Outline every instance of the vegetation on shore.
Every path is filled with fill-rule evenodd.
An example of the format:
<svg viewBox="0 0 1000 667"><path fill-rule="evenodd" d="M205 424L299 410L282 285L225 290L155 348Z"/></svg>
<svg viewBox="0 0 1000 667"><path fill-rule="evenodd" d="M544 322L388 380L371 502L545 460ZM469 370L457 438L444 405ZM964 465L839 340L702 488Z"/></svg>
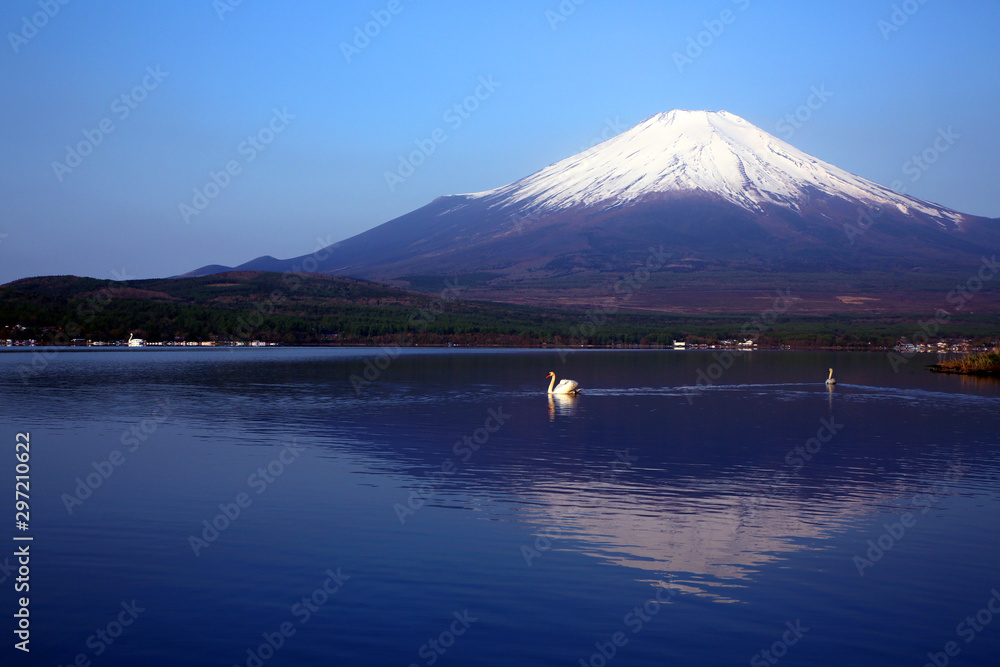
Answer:
<svg viewBox="0 0 1000 667"><path fill-rule="evenodd" d="M977 375L1000 375L1000 347L988 352L968 355L958 359L940 362L931 366L934 372Z"/></svg>
<svg viewBox="0 0 1000 667"><path fill-rule="evenodd" d="M72 340L121 341L133 335L151 342L186 341L259 341L289 345L441 345L530 347L547 346L615 346L670 345L676 340L693 344L754 339L760 346L885 348L924 334L916 324L918 317L902 315L838 315L816 316L751 313L699 314L695 315L638 313L606 307L578 311L466 300L460 290L443 285L437 294L418 293L369 282L328 276L249 272L234 272L198 278L159 279L118 282L68 276L25 279L0 287L0 339L36 340L38 344L69 344ZM941 341L962 337L975 345L988 344L997 333L995 317L985 313L954 316L934 333Z"/></svg>

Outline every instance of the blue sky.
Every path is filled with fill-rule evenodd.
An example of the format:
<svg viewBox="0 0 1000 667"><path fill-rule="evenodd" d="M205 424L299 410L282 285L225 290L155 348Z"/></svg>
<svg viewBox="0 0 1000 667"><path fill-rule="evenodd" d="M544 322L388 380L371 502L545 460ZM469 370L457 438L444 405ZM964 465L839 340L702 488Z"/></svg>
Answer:
<svg viewBox="0 0 1000 667"><path fill-rule="evenodd" d="M909 194L973 214L1000 218L997 178L1000 41L1000 4L990 0L779 2L723 0L701 2L574 0L482 2L399 0L282 3L270 0L182 0L168 3L62 0L8 0L0 9L0 75L5 104L0 107L0 283L35 275L163 277L211 263L238 264L261 255L295 256L366 230L447 194L482 191L512 182L659 112L675 108L728 110L826 161L886 185L901 183ZM422 145L417 166L399 164ZM932 163L912 161L927 150Z"/></svg>

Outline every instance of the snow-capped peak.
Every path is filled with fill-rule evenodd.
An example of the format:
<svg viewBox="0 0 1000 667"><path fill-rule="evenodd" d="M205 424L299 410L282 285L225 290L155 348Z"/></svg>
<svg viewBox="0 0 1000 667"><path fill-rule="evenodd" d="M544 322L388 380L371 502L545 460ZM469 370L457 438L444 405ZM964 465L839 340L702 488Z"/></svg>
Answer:
<svg viewBox="0 0 1000 667"><path fill-rule="evenodd" d="M959 222L963 215L898 193L810 156L730 112L674 110L654 115L621 134L576 155L553 164L532 175L505 186L468 196L488 199L491 206L517 206L529 212L553 211L578 206L616 206L651 195L667 193L702 192L714 194L748 210L760 212L762 204L775 204L795 210L815 196L845 197L875 207L893 206L903 213L913 210Z"/></svg>

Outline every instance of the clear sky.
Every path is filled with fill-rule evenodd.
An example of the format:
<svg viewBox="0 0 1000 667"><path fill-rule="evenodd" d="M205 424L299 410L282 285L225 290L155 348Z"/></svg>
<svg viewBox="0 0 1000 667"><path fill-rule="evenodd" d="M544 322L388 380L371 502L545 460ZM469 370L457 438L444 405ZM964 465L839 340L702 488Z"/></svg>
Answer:
<svg viewBox="0 0 1000 667"><path fill-rule="evenodd" d="M366 230L447 194L482 191L514 181L659 112L676 108L730 111L823 160L888 186L901 184L909 194L971 214L1000 217L998 110L1000 106L1000 4L993 0L842 0L838 2L533 0L488 1L363 0L354 2L251 0L177 0L170 2L53 0L7 0L0 8L0 91L0 283L35 275L164 277L212 263L235 265L262 255L292 257Z"/></svg>

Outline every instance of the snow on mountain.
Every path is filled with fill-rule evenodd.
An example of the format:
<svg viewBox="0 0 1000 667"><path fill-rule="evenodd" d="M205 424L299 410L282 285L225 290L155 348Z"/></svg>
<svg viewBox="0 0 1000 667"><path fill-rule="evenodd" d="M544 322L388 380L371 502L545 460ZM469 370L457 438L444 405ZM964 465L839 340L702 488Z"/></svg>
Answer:
<svg viewBox="0 0 1000 667"><path fill-rule="evenodd" d="M526 178L493 190L467 195L470 199L486 199L491 207L520 206L527 214L547 213L578 206L619 206L654 194L695 192L712 193L751 212L759 213L766 204L783 206L797 212L815 196L848 198L868 207L893 207L906 216L915 211L954 223L962 223L963 214L897 193L811 156L729 112L673 110L650 117L629 130L583 152L553 164Z"/></svg>
<svg viewBox="0 0 1000 667"><path fill-rule="evenodd" d="M907 271L917 267L963 267L1000 248L1000 221L971 216L901 194L811 156L730 113L675 110L650 117L624 133L503 187L472 194L443 196L418 209L307 256L284 260L262 257L237 267L242 270L311 271L382 280L419 276L489 272L516 280L587 272L597 281L642 259L650 247L663 247L684 260L683 271L701 267L766 268L777 271L868 270ZM217 272L219 267L208 267L198 274Z"/></svg>

